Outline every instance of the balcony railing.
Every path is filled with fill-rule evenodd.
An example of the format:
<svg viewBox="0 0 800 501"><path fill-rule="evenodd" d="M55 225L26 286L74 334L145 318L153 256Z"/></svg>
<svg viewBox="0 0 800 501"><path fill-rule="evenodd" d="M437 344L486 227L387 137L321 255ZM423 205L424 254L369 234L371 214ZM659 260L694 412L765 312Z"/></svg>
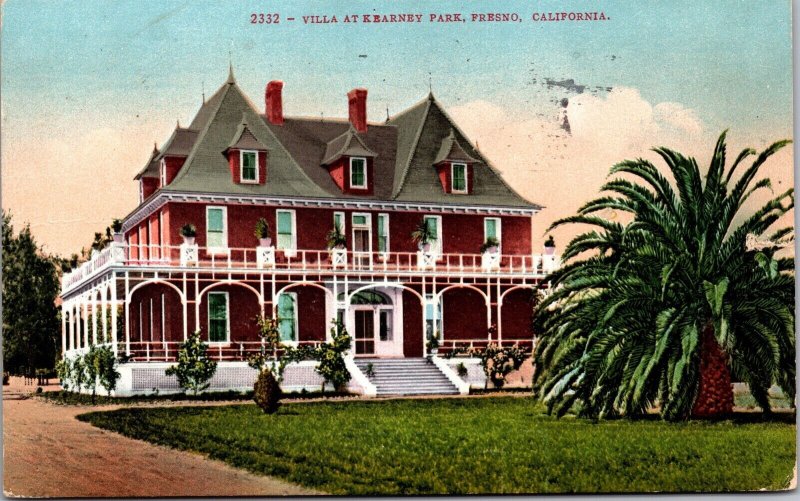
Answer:
<svg viewBox="0 0 800 501"><path fill-rule="evenodd" d="M237 269L270 269L314 272L321 271L388 272L433 272L445 274L484 273L498 273L542 276L555 270L559 265L559 258L555 255L522 255L493 253L475 254L436 254L421 252L360 252L343 249L321 250L283 250L270 247L232 248L210 248L185 244L177 246L155 245L130 245L112 243L74 271L63 276L62 289L67 290L110 265L137 267L173 267L220 270Z"/></svg>

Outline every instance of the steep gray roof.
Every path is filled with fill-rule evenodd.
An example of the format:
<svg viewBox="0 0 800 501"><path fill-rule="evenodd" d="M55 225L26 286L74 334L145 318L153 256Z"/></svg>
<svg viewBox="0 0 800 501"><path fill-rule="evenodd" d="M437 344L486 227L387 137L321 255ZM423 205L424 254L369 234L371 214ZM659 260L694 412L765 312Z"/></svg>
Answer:
<svg viewBox="0 0 800 501"><path fill-rule="evenodd" d="M155 145L150 157L144 167L138 172L134 178L134 180L138 180L142 177L159 177L159 163L158 158L160 153L157 147Z"/></svg>
<svg viewBox="0 0 800 501"><path fill-rule="evenodd" d="M190 128L182 128L178 126L165 144L161 149L161 153L158 158L162 158L168 156L177 156L181 157L188 156L192 150L198 135L198 131Z"/></svg>
<svg viewBox="0 0 800 501"><path fill-rule="evenodd" d="M376 155L373 164L373 195L356 195L344 194L335 183L324 164L329 143L335 139L344 136L351 127L347 120L321 120L317 118L285 118L284 124L280 126L264 122L311 179L331 197L387 200L391 200L392 189L395 172L395 165L397 138L397 127L383 124L369 124L367 133L355 133L358 143Z"/></svg>
<svg viewBox="0 0 800 501"><path fill-rule="evenodd" d="M214 101L214 109L207 110L207 122L200 132L195 146L175 179L164 189L168 191L243 194L260 194L299 197L331 197L314 183L293 160L285 149L270 131L233 79L229 80L208 104ZM266 183L262 185L233 183L227 160L223 152L230 145L242 121L243 115L254 138L270 150Z"/></svg>
<svg viewBox="0 0 800 501"><path fill-rule="evenodd" d="M403 155L398 155L398 169L401 173L399 179L395 180L393 198L399 201L459 203L499 206L541 208L541 206L528 201L521 196L503 180L501 176L488 161L468 140L431 94L424 102L419 103L395 119L391 119L388 123L398 125L399 137L405 139ZM460 146L464 154L474 159L473 170L474 175L473 192L468 195L448 193L444 192L438 179L434 165L450 133L453 135L452 140Z"/></svg>
<svg viewBox="0 0 800 501"><path fill-rule="evenodd" d="M451 129L450 134L443 140L440 148L433 162L434 165L438 164L446 160L453 160L466 162L470 163L478 161L468 154L466 152L460 144L455 138L455 131Z"/></svg>
<svg viewBox="0 0 800 501"><path fill-rule="evenodd" d="M325 152L322 163L324 165L329 165L343 156L374 157L378 155L366 146L358 135L354 127L350 126L346 132L327 143Z"/></svg>
<svg viewBox="0 0 800 501"><path fill-rule="evenodd" d="M200 108L188 128L178 127L159 152L155 152L148 164L137 176L158 174L157 160L166 155L187 156L186 161L172 182L162 189L166 191L321 198L363 198L381 200L536 208L540 207L525 200L503 181L502 177L470 142L447 115L432 95L382 124L370 123L366 133L356 132L347 120L286 117L283 125L272 125L242 92L231 73L228 79ZM373 156L373 195L350 195L342 193L325 166L343 155ZM234 147L244 149L269 149L266 184L234 184L225 154L226 150ZM474 178L473 193L466 195L444 193L436 174L435 164L444 159L473 161Z"/></svg>
<svg viewBox="0 0 800 501"><path fill-rule="evenodd" d="M248 127L246 122L244 120L239 126L232 140L227 149L254 150L266 150L269 149L255 137Z"/></svg>

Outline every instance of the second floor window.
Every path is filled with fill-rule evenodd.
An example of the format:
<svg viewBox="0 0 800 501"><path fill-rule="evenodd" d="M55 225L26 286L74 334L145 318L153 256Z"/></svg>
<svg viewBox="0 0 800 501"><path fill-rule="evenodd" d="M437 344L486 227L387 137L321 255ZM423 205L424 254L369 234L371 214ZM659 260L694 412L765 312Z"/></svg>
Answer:
<svg viewBox="0 0 800 501"><path fill-rule="evenodd" d="M277 222L277 248L281 250L292 250L296 249L296 244L295 221L294 211L286 210L278 210L276 214Z"/></svg>
<svg viewBox="0 0 800 501"><path fill-rule="evenodd" d="M207 219L206 242L207 247L213 249L222 249L227 247L227 236L226 209L223 207L207 207Z"/></svg>
<svg viewBox="0 0 800 501"><path fill-rule="evenodd" d="M454 163L452 166L452 192L457 193L467 193L467 183L466 164L462 164Z"/></svg>
<svg viewBox="0 0 800 501"><path fill-rule="evenodd" d="M379 214L377 220L378 242L378 251L382 253L389 253L389 214Z"/></svg>
<svg viewBox="0 0 800 501"><path fill-rule="evenodd" d="M441 216L425 216L424 218L431 235L430 245L431 243L431 253L435 255L440 255L442 251L441 225Z"/></svg>
<svg viewBox="0 0 800 501"><path fill-rule="evenodd" d="M368 187L367 180L367 167L365 158L350 158L350 188L360 188L365 189Z"/></svg>
<svg viewBox="0 0 800 501"><path fill-rule="evenodd" d="M241 151L240 163L241 169L240 177L242 182L257 183L258 181L258 159L256 151Z"/></svg>

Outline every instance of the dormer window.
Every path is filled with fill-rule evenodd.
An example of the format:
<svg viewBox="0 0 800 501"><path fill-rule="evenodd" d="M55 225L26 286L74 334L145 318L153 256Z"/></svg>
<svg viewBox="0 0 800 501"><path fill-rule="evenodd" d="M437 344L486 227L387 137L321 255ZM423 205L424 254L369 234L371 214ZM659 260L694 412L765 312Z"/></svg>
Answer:
<svg viewBox="0 0 800 501"><path fill-rule="evenodd" d="M161 159L159 166L159 172L160 186L163 187L167 185L167 176L166 161L165 159Z"/></svg>
<svg viewBox="0 0 800 501"><path fill-rule="evenodd" d="M367 163L366 158L354 157L350 159L350 188L366 189L368 188L367 179Z"/></svg>
<svg viewBox="0 0 800 501"><path fill-rule="evenodd" d="M453 163L451 166L452 190L453 193L459 193L464 194L468 193L467 182L467 165L462 163Z"/></svg>
<svg viewBox="0 0 800 501"><path fill-rule="evenodd" d="M240 153L240 178L242 183L258 183L259 177L259 172L258 151L242 150Z"/></svg>

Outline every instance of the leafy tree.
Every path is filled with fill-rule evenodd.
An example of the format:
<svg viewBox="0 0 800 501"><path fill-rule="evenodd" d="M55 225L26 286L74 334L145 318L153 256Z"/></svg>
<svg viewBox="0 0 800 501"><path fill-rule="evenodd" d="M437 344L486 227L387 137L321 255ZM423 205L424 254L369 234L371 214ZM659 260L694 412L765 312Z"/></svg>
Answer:
<svg viewBox="0 0 800 501"><path fill-rule="evenodd" d="M15 236L10 215L3 210L2 233L3 242L2 269L3 343L3 356L4 370L14 374L32 371L37 368L54 369L60 329L60 320L55 300L61 289L54 260L43 253L35 241L27 225Z"/></svg>
<svg viewBox="0 0 800 501"><path fill-rule="evenodd" d="M322 390L324 392L325 384L331 383L336 390L340 390L350 381L351 377L344 360L343 355L351 346L351 338L344 326L339 320L334 320L331 330L331 335L332 339L330 343L324 343L317 348L316 353L316 357L319 362L316 370L324 379Z"/></svg>
<svg viewBox="0 0 800 501"><path fill-rule="evenodd" d="M168 368L165 372L168 376L175 375L181 388L192 391L196 395L210 386L209 382L216 370L218 364L207 356L208 345L200 337L200 332L196 331L188 336L187 340L181 345L178 354L178 364Z"/></svg>
<svg viewBox="0 0 800 501"><path fill-rule="evenodd" d="M741 210L753 193L771 187L768 179L755 180L764 161L790 141L778 141L759 154L751 149L743 150L726 170L725 132L719 138L707 173L703 176L695 160L663 147L653 150L666 162L671 180L645 159L625 161L611 168L611 174L623 173L631 177L612 179L602 188L611 193L585 204L576 215L556 222L553 227L569 223L589 224L597 228L574 238L562 255L568 263L550 276L554 291L536 306L535 327L540 337L535 354L535 391L548 405L550 411L561 415L579 401L584 416L640 415L657 404L663 417L670 420L722 416L732 411L732 380L747 382L758 404L769 413L768 387L777 383L789 396L795 394L794 258L776 256L777 251L794 235L791 227L768 233L775 222L794 207L793 190L782 193L751 213ZM632 218L627 224L606 220L596 214L605 209L627 212ZM757 155L749 168L742 164L750 155Z"/></svg>

